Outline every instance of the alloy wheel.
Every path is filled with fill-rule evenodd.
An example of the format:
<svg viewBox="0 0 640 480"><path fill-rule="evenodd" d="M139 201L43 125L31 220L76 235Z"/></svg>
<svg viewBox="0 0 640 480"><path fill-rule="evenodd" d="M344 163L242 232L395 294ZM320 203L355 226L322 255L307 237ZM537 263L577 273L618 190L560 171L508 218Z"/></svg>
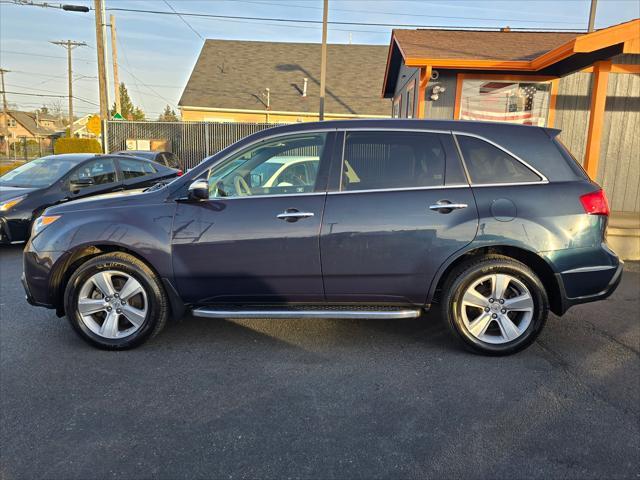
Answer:
<svg viewBox="0 0 640 480"><path fill-rule="evenodd" d="M130 336L139 330L145 321L149 307L146 293L140 282L130 275L120 271L110 270L96 273L87 279L80 290L77 303L77 309L80 317L85 326L95 334L107 339L119 339Z"/></svg>
<svg viewBox="0 0 640 480"><path fill-rule="evenodd" d="M503 273L497 273L484 276L473 282L465 291L461 300L461 314L464 324L471 335L481 341L492 344L503 344L516 340L525 332L531 323L534 311L534 301L530 291L524 283L511 275Z"/></svg>

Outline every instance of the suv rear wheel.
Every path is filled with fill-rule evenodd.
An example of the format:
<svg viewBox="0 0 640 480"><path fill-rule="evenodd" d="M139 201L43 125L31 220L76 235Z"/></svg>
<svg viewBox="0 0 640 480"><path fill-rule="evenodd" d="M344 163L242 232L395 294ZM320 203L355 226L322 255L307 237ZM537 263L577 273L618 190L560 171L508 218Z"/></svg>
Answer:
<svg viewBox="0 0 640 480"><path fill-rule="evenodd" d="M82 265L72 274L65 291L65 309L69 320L77 333L92 345L105 349L117 350L132 348L142 343L158 333L167 321L169 307L165 292L156 274L145 264L133 256L128 254L118 252L96 256Z"/></svg>
<svg viewBox="0 0 640 480"><path fill-rule="evenodd" d="M443 309L450 329L467 347L476 352L491 355L508 355L519 351L530 345L541 331L547 319L549 307L547 294L541 282L534 272L525 265L511 258L497 255L488 255L471 262L465 263L450 273L444 288Z"/></svg>

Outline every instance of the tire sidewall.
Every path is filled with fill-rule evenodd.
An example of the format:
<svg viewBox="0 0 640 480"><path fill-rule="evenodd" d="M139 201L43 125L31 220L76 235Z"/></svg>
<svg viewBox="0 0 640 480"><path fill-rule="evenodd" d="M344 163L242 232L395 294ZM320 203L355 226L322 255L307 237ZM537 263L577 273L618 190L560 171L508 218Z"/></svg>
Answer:
<svg viewBox="0 0 640 480"><path fill-rule="evenodd" d="M80 267L71 277L65 291L65 309L67 317L76 331L86 340L96 346L107 349L124 349L134 347L144 342L154 331L162 314L160 293L153 279L149 278L149 274L135 265L115 260L102 260L98 258L88 262ZM135 333L121 339L108 339L100 336L91 331L82 320L77 308L80 291L85 282L97 272L113 270L122 272L132 276L141 284L145 291L147 297L148 311L142 326Z"/></svg>
<svg viewBox="0 0 640 480"><path fill-rule="evenodd" d="M509 262L498 260L493 260L485 263L473 266L462 272L451 285L450 293L447 297L446 308L448 321L463 342L475 351L491 355L505 355L519 351L525 348L533 342L545 325L548 314L548 299L543 286L538 278L526 267L515 262ZM502 344L493 344L481 341L470 333L462 318L461 311L461 299L468 287L480 277L498 273L503 273L511 275L523 283L531 294L534 304L534 310L530 324L523 334L513 341Z"/></svg>

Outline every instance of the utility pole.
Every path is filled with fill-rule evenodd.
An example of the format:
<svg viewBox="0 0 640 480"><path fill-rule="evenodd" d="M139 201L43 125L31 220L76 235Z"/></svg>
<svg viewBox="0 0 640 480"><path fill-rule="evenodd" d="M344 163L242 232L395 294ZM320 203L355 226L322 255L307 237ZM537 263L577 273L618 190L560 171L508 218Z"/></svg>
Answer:
<svg viewBox="0 0 640 480"><path fill-rule="evenodd" d="M103 0L94 0L95 21L96 35L97 58L98 64L99 95L100 105L100 117L104 125L104 121L108 120L109 114L109 109L107 91L107 80L105 56L106 54L106 47L104 39L103 17L102 15L104 7Z"/></svg>
<svg viewBox="0 0 640 480"><path fill-rule="evenodd" d="M5 136L5 153L8 158L9 154L9 138L8 115L8 107L6 97L4 78L4 73L8 73L11 71L4 69L0 68L0 77L2 89L3 103L3 112Z"/></svg>
<svg viewBox="0 0 640 480"><path fill-rule="evenodd" d="M115 108L117 113L121 115L121 102L119 88L118 61L117 58L117 45L116 22L115 17L112 13L110 16L111 46L112 52L113 74L114 83L115 101Z"/></svg>
<svg viewBox="0 0 640 480"><path fill-rule="evenodd" d="M86 46L86 43L82 42L78 42L70 40L64 41L53 41L49 43L65 47L67 49L68 71L68 105L69 127L69 137L72 138L74 134L73 128L74 126L73 103L73 85L72 62L72 50L80 46Z"/></svg>
<svg viewBox="0 0 640 480"><path fill-rule="evenodd" d="M324 121L325 101L326 79L327 57L327 33L328 11L328 0L324 0L323 17L322 37L321 64L320 89L319 121Z"/></svg>
<svg viewBox="0 0 640 480"><path fill-rule="evenodd" d="M595 18L596 14L597 0L591 0L590 12L589 17L588 32L593 32L595 28Z"/></svg>

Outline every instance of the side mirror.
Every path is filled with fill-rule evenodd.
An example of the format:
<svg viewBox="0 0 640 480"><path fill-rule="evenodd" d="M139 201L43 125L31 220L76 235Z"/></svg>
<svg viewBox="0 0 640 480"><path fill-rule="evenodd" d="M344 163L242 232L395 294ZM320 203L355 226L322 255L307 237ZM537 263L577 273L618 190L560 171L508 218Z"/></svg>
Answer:
<svg viewBox="0 0 640 480"><path fill-rule="evenodd" d="M79 179L72 180L70 183L69 187L71 191L77 191L81 189L95 185L95 181L91 178L77 178Z"/></svg>
<svg viewBox="0 0 640 480"><path fill-rule="evenodd" d="M205 200L209 199L209 185L207 180L199 179L190 184L188 189L188 193L189 199L194 200Z"/></svg>

